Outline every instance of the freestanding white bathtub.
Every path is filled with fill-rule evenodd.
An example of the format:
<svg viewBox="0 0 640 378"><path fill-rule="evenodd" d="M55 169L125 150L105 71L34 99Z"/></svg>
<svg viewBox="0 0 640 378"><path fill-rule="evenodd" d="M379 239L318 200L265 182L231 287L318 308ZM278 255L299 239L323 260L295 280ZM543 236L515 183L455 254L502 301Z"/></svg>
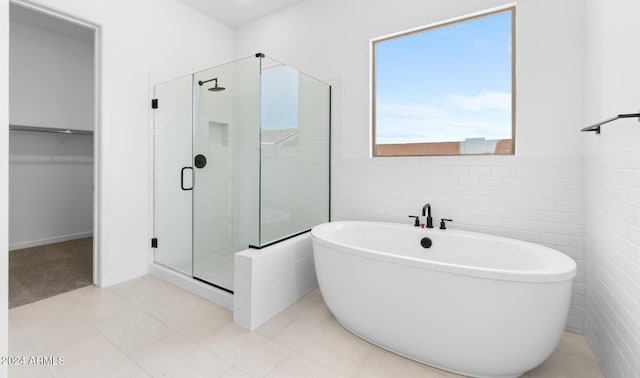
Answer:
<svg viewBox="0 0 640 378"><path fill-rule="evenodd" d="M569 307L572 281L576 273L576 264L571 258L555 250L543 246L517 240L458 230L422 229L400 224L356 221L338 221L317 226L312 229L313 253L320 290L328 307L342 325L357 336L395 353L438 368L473 377L517 377L540 364L555 350L564 329ZM421 241L425 236L432 240L431 248L422 248Z"/></svg>

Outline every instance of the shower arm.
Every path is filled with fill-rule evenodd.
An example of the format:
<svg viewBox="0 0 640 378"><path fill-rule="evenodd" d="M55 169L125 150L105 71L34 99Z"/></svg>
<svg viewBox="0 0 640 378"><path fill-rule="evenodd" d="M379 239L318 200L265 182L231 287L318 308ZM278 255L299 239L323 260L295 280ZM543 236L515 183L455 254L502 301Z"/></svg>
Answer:
<svg viewBox="0 0 640 378"><path fill-rule="evenodd" d="M205 83L213 81L215 81L216 86L217 84L217 82L218 78L213 78L208 80L202 81L198 81L199 86L201 86Z"/></svg>

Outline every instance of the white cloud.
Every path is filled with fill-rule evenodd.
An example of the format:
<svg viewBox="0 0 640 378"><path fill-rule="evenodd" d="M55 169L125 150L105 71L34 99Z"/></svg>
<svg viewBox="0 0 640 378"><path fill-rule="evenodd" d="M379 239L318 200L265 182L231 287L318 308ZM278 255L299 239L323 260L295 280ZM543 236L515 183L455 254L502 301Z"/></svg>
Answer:
<svg viewBox="0 0 640 378"><path fill-rule="evenodd" d="M378 143L400 143L462 141L468 138L484 137L488 139L499 139L508 138L511 132L510 117L497 114L482 114L483 110L501 109L505 96L510 107L510 96L499 93L491 92L472 97L460 95L446 97L446 100L437 101L438 106L427 104L378 104L377 111L376 133Z"/></svg>
<svg viewBox="0 0 640 378"><path fill-rule="evenodd" d="M388 104L382 104L377 107L376 111L379 116L384 116L402 118L430 119L440 117L444 117L447 115L444 111L437 107L429 105L410 105Z"/></svg>
<svg viewBox="0 0 640 378"><path fill-rule="evenodd" d="M469 138L484 137L488 139L500 139L508 137L508 132L503 125L498 125L491 123L480 121L457 121L447 117L437 119L419 118L405 118L395 117L382 124L377 124L376 129L379 143L403 143L426 142L459 141Z"/></svg>
<svg viewBox="0 0 640 378"><path fill-rule="evenodd" d="M474 96L455 94L446 96L445 101L446 103L451 104L465 110L477 111L482 110L497 109L502 110L511 108L511 95L507 93L495 92L484 92Z"/></svg>

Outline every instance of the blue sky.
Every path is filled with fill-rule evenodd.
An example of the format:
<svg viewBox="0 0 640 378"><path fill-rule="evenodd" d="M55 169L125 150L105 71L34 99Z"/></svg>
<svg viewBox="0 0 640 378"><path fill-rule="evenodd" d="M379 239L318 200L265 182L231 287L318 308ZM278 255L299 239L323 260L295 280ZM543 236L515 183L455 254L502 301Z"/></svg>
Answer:
<svg viewBox="0 0 640 378"><path fill-rule="evenodd" d="M507 12L471 21L444 27L383 42L376 43L376 143L398 143L456 141L474 137L485 137L489 139L511 138L511 12Z"/></svg>
<svg viewBox="0 0 640 378"><path fill-rule="evenodd" d="M261 128L266 130L298 128L298 72L290 67L284 66L275 67L263 70L261 76Z"/></svg>

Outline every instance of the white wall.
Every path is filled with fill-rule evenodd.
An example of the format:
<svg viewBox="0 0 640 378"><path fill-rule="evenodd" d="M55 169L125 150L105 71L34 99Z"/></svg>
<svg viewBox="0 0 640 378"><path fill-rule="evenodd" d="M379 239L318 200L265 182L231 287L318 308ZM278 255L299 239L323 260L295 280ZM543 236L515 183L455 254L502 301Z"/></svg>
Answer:
<svg viewBox="0 0 640 378"><path fill-rule="evenodd" d="M8 211L4 210L0 212L0 356L8 356L8 350L8 302ZM8 2L3 2L0 6L0 51L9 51L9 9ZM4 178L8 176L8 128L0 127L0 177ZM8 106L8 89L7 85L0 85L0 124L5 125L9 123ZM9 61L8 54L0 54L0 83L8 83L9 77L8 73L9 69ZM8 209L8 184L7 180L0 180L0 209ZM0 367L0 378L5 378L7 375L7 367L3 363Z"/></svg>
<svg viewBox="0 0 640 378"><path fill-rule="evenodd" d="M637 119L617 121L603 126L601 135L587 134L582 137L585 147L585 196L586 294L586 334L606 376L611 377L640 376L640 124ZM640 81L640 54L636 48L640 27L636 16L640 11L640 3L634 0L624 0L609 2L591 0L587 2L587 102L586 111L588 123L593 123L621 113L634 113L640 111L640 93L637 88Z"/></svg>
<svg viewBox="0 0 640 378"><path fill-rule="evenodd" d="M94 86L93 78L94 62L94 50L92 42L31 26L21 22L11 22L9 58L10 56L10 123L19 125L92 130L94 121L94 104L93 100Z"/></svg>
<svg viewBox="0 0 640 378"><path fill-rule="evenodd" d="M383 0L367 1L309 0L240 28L236 34L236 55L243 56L259 50L304 72L334 85L339 84L344 95L342 104L332 103L341 112L345 127L341 130L345 142L339 155L346 158L364 158L369 156L369 39L510 3L503 0L488 0L468 2L452 2L412 0L387 1ZM517 4L516 20L517 46L516 66L517 76L517 155L549 155L582 153L582 145L576 137L575 129L583 124L584 87L583 83L583 24L584 12L582 2L575 0L556 2L549 0L519 0ZM553 93L553 101L548 100Z"/></svg>
<svg viewBox="0 0 640 378"><path fill-rule="evenodd" d="M369 43L372 38L507 4L496 0L453 2L415 0L373 1L308 0L240 28L236 34L236 54L242 56L257 50L332 85L332 219L360 219L410 222L406 215L417 215L424 203L431 202L435 218L454 218L453 227L509 236L552 246L570 255L578 264L578 275L575 280L568 328L577 331L583 330L584 308L584 259L582 147L579 130L584 125L584 6L581 1L521 0L517 2L516 19L517 46L516 53L517 105L516 156L369 158Z"/></svg>
<svg viewBox="0 0 640 378"><path fill-rule="evenodd" d="M9 206L9 250L18 249L93 236L93 136L76 134L65 136L59 134L18 131L10 131Z"/></svg>
<svg viewBox="0 0 640 378"><path fill-rule="evenodd" d="M151 215L150 160L150 100L151 84L231 60L233 56L232 30L176 1L170 0L111 1L107 2L96 0L42 0L41 4L84 19L102 26L102 98L101 161L100 236L100 249L102 256L102 285L110 285L147 273L149 248L152 229Z"/></svg>

